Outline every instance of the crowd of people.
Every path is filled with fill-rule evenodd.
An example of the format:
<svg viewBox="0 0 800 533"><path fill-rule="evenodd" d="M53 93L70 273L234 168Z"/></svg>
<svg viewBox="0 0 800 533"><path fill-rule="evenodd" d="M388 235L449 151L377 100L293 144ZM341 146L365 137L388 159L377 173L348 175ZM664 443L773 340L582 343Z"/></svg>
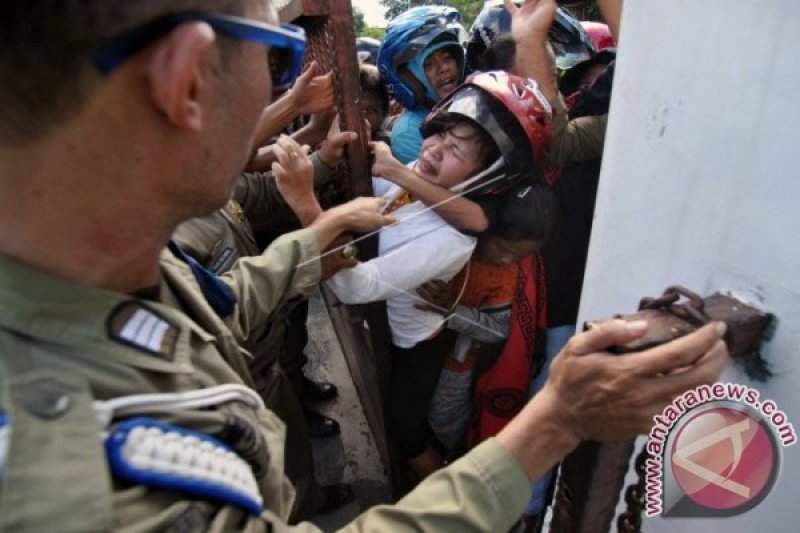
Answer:
<svg viewBox="0 0 800 533"><path fill-rule="evenodd" d="M179 530L310 531L309 516L334 510L354 498L350 485L320 485L315 478L310 439L335 436L339 425L312 407L336 397L336 386L304 376L307 298L324 282L343 303L387 302L392 361L385 408L386 434L417 485L395 503L368 508L344 530L506 531L518 524L540 528L556 464L583 440L617 440L648 431L653 415L679 393L717 378L727 361L723 324L714 323L670 343L637 354L611 355L607 349L642 337L648 323L610 321L573 336L603 145L619 24L620 0L599 0L609 26L587 25L588 31L553 0L488 2L465 47L457 10L442 6L415 7L392 20L376 56L363 54L359 73L362 109L370 138L374 195L323 207L315 190L342 178L344 150L359 137L339 127L332 74L304 62L305 34L296 26L278 24L275 4L266 0L180 0L157 2L102 0L58 3L3 2L0 105L0 449L0 529L11 531ZM349 252L354 234L379 231L378 255L362 262Z"/></svg>

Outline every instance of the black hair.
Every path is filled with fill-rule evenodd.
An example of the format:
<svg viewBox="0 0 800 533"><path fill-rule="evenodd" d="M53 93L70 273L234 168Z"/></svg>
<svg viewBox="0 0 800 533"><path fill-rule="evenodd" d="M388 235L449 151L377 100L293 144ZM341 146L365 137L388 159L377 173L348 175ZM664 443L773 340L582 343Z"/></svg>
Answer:
<svg viewBox="0 0 800 533"><path fill-rule="evenodd" d="M108 39L145 22L171 13L203 10L232 15L244 15L245 0L174 0L169 2L118 0L62 0L53 2L40 0L1 0L0 5L0 94L0 141L23 145L39 138L79 112L94 87L103 78L91 61L91 52Z"/></svg>
<svg viewBox="0 0 800 533"><path fill-rule="evenodd" d="M455 113L440 112L430 118L426 124L425 129L426 137L431 135L445 133L462 124L469 124L476 130L475 134L465 137L458 137L463 140L476 140L479 146L478 158L480 170L487 168L499 158L501 154L499 149L492 137L487 133L483 127L471 119Z"/></svg>
<svg viewBox="0 0 800 533"><path fill-rule="evenodd" d="M496 70L502 70L512 72L514 71L514 64L516 56L516 43L510 35L504 34L494 40L479 58L480 69L485 71Z"/></svg>
<svg viewBox="0 0 800 533"><path fill-rule="evenodd" d="M558 203L556 195L550 186L540 181L524 180L521 184L495 198L489 198L480 202L489 221L488 227L484 234L498 237L509 240L533 240L543 242L547 240L552 233L557 215Z"/></svg>
<svg viewBox="0 0 800 533"><path fill-rule="evenodd" d="M362 92L368 92L376 95L379 99L384 116L388 113L389 101L389 96L385 86L382 82L377 67L370 64L362 63L359 67L359 81Z"/></svg>

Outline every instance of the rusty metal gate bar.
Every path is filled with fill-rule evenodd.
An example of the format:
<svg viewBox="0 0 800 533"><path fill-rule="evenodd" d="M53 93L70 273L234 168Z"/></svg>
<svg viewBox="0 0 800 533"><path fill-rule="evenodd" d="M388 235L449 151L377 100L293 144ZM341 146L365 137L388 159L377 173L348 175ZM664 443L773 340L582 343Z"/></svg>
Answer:
<svg viewBox="0 0 800 533"><path fill-rule="evenodd" d="M306 62L317 61L319 72L333 71L339 117L342 129L357 132L360 140L350 144L346 152L344 177L335 190L324 192L320 201L341 201L358 196L372 196L372 191L366 129L361 109L361 93L350 0L284 0L276 2L281 22L292 22L304 27L308 35ZM382 406L390 364L388 340L389 332L384 302L350 307L340 304L332 293L323 286L322 293L382 461L388 472L392 470L387 439L384 427ZM374 257L377 252L377 239L373 237L359 243L359 257L364 258Z"/></svg>

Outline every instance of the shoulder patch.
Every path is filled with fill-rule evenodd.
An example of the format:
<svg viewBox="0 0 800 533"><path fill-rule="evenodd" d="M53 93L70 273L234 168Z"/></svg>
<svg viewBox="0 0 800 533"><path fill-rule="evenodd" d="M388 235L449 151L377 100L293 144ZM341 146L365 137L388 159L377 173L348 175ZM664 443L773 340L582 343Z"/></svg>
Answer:
<svg viewBox="0 0 800 533"><path fill-rule="evenodd" d="M227 264L234 253L234 249L231 247L225 247L216 258L214 258L211 269L214 273L218 274L222 273L227 270L231 266Z"/></svg>
<svg viewBox="0 0 800 533"><path fill-rule="evenodd" d="M158 355L170 361L174 360L179 328L152 309L137 300L132 300L121 303L114 308L107 319L107 333L111 339L154 355Z"/></svg>

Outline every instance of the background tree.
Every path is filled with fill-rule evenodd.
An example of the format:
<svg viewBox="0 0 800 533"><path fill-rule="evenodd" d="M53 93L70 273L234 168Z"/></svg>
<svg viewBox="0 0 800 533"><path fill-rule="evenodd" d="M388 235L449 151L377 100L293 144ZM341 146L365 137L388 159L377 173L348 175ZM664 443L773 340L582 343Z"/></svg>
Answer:
<svg viewBox="0 0 800 533"><path fill-rule="evenodd" d="M352 12L353 16L353 27L354 33L358 36L362 36L363 33L366 27L365 18L364 14L359 7L354 7Z"/></svg>
<svg viewBox="0 0 800 533"><path fill-rule="evenodd" d="M361 33L357 34L357 37L369 37L374 38L378 40L382 40L385 34L385 29L380 27L366 26Z"/></svg>

